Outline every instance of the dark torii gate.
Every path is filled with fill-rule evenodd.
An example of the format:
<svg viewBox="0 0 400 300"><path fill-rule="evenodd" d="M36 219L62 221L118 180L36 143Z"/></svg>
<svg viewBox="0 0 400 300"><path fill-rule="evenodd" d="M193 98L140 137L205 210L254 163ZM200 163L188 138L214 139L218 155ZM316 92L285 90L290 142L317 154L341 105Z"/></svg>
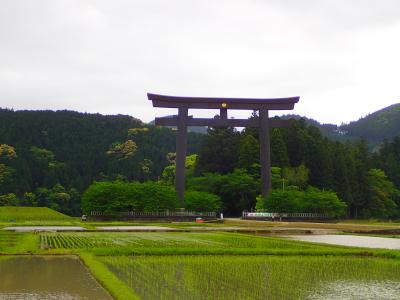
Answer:
<svg viewBox="0 0 400 300"><path fill-rule="evenodd" d="M299 102L299 97L261 99L247 98L216 98L194 97L181 97L160 95L148 93L148 100L152 101L154 107L173 108L178 108L178 115L173 117L155 118L155 125L164 126L177 126L176 149L176 167L175 186L177 193L182 205L184 205L185 175L185 161L187 149L187 126L235 127L257 127L260 131L260 152L261 174L262 185L261 190L263 196L266 196L271 187L271 176L270 171L271 167L270 154L270 138L269 129L272 127L280 127L289 126L290 122L286 120L269 119L269 110L293 110L295 103ZM227 109L246 110L259 110L259 119L228 119ZM188 115L188 109L220 109L220 117L217 119L199 118L194 118Z"/></svg>

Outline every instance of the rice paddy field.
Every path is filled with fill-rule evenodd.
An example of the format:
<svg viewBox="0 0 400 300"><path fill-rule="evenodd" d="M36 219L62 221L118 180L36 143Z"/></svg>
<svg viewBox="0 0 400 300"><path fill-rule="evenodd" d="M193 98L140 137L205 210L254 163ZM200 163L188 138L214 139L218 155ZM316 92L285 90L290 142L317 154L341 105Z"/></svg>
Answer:
<svg viewBox="0 0 400 300"><path fill-rule="evenodd" d="M109 257L100 257L101 261L142 299L311 299L326 299L324 294L329 293L328 288L335 283L359 285L378 284L396 287L393 292L400 292L400 262L386 259L329 257L310 257L292 256L288 257L264 256L159 256L126 257L113 256ZM369 291L375 299L385 299L380 291ZM343 300L352 295L342 294Z"/></svg>
<svg viewBox="0 0 400 300"><path fill-rule="evenodd" d="M299 242L276 237L256 236L234 233L162 232L70 232L48 233L43 232L39 234L41 251L56 253L66 250L80 254L90 269L102 269L93 273L109 289L116 299L334 299L331 294L337 284L341 286L341 299L370 299L368 298L354 298L354 293L363 288L369 289L366 293L373 299L396 299L400 288L400 257L398 251L370 250ZM121 297L118 290L112 293L112 285L107 286L110 277L129 291Z"/></svg>
<svg viewBox="0 0 400 300"><path fill-rule="evenodd" d="M44 232L40 234L40 249L50 252L66 249L81 251L88 251L97 255L192 255L215 255L219 254L230 255L333 255L365 255L365 249L349 248L329 245L305 243L274 237L256 236L234 233L224 233L168 232L60 232L56 233ZM384 255L396 256L396 252L390 251Z"/></svg>
<svg viewBox="0 0 400 300"><path fill-rule="evenodd" d="M224 232L102 232L96 231L74 232L43 232L21 233L0 230L0 255L15 254L32 254L47 255L70 254L79 256L88 269L115 299L123 300L136 299L330 299L397 299L400 292L400 251L356 248L302 242L276 237ZM60 223L79 222L74 219L52 211L48 214L45 209L26 210L20 208L16 214L9 208L0 208L0 221L9 225L18 222ZM85 227L90 229L92 224ZM13 217L13 221L7 220Z"/></svg>
<svg viewBox="0 0 400 300"><path fill-rule="evenodd" d="M0 254L15 253L33 253L38 246L39 236L27 233L18 233L6 231L0 231Z"/></svg>

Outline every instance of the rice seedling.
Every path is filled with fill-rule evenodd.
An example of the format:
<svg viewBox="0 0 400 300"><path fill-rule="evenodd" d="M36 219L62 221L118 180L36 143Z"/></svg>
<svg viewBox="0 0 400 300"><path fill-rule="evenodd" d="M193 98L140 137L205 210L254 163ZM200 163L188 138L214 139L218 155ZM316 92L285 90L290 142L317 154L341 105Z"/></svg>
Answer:
<svg viewBox="0 0 400 300"><path fill-rule="evenodd" d="M146 256L105 256L98 258L120 279L124 282L138 295L144 299L305 299L320 294L324 287L338 281L351 282L356 290L357 283L366 285L370 282L393 283L400 285L400 261L394 260L372 258L318 257L304 257L294 256L288 257L266 256Z"/></svg>
<svg viewBox="0 0 400 300"><path fill-rule="evenodd" d="M50 248L108 248L149 249L177 248L184 249L225 249L229 248L242 249L261 249L265 248L272 249L284 249L295 245L297 249L308 249L316 247L307 244L275 238L250 236L238 234L226 233L183 233L165 232L161 233L153 232L133 232L129 233L125 232L114 232L110 233L100 232L60 232L56 233L41 233L41 240L44 245Z"/></svg>
<svg viewBox="0 0 400 300"><path fill-rule="evenodd" d="M0 253L22 253L31 252L36 250L38 245L38 236L34 234L28 233L22 233L6 231L0 231Z"/></svg>

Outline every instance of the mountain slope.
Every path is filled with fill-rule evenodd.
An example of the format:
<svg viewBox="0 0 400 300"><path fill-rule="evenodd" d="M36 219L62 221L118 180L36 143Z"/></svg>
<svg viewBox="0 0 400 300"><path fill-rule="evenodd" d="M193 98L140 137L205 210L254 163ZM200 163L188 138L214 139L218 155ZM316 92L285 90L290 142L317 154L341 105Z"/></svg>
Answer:
<svg viewBox="0 0 400 300"><path fill-rule="evenodd" d="M346 132L346 136L358 137L362 137L372 142L379 142L385 139L390 139L396 136L400 135L400 104L395 104L380 110L369 115L356 121L339 127Z"/></svg>

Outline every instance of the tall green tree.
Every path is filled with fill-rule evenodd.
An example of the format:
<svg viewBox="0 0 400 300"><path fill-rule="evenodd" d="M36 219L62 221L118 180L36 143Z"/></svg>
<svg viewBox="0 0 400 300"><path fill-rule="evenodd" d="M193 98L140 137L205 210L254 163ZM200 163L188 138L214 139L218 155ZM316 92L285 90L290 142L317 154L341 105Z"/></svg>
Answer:
<svg viewBox="0 0 400 300"><path fill-rule="evenodd" d="M199 153L197 166L196 170L196 174L202 174L210 172L225 174L232 172L237 165L237 161L239 149L240 134L233 128L208 128L208 135L204 138L202 146Z"/></svg>

